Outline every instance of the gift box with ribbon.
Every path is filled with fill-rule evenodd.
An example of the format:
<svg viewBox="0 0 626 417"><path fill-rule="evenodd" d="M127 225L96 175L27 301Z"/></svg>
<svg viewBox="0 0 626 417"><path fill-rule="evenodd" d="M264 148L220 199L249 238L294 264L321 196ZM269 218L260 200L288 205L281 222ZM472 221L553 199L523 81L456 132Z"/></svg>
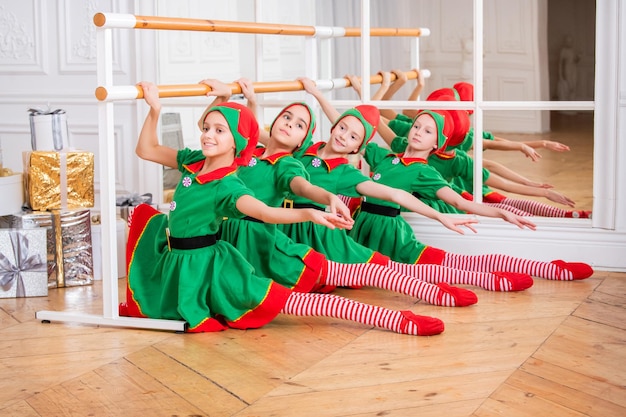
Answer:
<svg viewBox="0 0 626 417"><path fill-rule="evenodd" d="M54 210L50 212L24 212L0 218L0 227L17 228L27 230L40 228L46 232L46 257L44 258L47 262L47 284L49 288L72 286L89 285L93 283L94 275L91 223L91 214L89 210Z"/></svg>
<svg viewBox="0 0 626 417"><path fill-rule="evenodd" d="M121 194L116 197L116 207L118 216L126 222L132 213L135 207L141 204L146 204L150 205L155 208L157 207L152 204L152 193L147 193L140 195L137 193L132 193L128 194Z"/></svg>
<svg viewBox="0 0 626 417"><path fill-rule="evenodd" d="M51 151L26 151L23 155L25 177L26 201L33 210L89 208L94 206L94 153L82 151L55 152Z"/></svg>
<svg viewBox="0 0 626 417"><path fill-rule="evenodd" d="M48 295L46 259L46 233L44 229L33 229L29 230L19 229L0 229L0 298L10 298L44 296Z"/></svg>
<svg viewBox="0 0 626 417"><path fill-rule="evenodd" d="M28 110L29 112L29 117L31 136L31 145L33 150L58 151L69 149L69 134L65 110L61 109L42 109L32 108Z"/></svg>

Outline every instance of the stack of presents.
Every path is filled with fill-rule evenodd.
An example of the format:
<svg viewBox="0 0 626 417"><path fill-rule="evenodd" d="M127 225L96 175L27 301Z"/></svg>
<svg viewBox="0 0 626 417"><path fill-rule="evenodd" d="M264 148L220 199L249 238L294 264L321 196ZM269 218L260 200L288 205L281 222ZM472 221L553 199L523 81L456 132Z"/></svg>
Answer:
<svg viewBox="0 0 626 417"><path fill-rule="evenodd" d="M74 149L69 146L67 123L64 110L43 111L30 109L30 117L32 150L23 152L23 173L17 173L0 166L0 298L47 296L50 288L90 285L94 279L94 256L99 257L99 246L94 248L92 218L97 219L91 210L94 206L94 153Z"/></svg>

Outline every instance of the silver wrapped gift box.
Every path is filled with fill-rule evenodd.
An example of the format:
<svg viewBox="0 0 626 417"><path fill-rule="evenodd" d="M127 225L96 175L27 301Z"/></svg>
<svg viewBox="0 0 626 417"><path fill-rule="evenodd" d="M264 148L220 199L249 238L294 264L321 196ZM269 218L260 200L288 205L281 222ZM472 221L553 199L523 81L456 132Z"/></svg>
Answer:
<svg viewBox="0 0 626 417"><path fill-rule="evenodd" d="M90 210L54 210L50 212L25 212L0 218L0 227L7 227L25 229L42 228L46 230L46 238L48 281L48 288L71 286L88 285L93 283L94 274L93 267L93 257Z"/></svg>
<svg viewBox="0 0 626 417"><path fill-rule="evenodd" d="M0 229L0 298L13 298L43 296L48 296L46 254L46 232L42 229Z"/></svg>

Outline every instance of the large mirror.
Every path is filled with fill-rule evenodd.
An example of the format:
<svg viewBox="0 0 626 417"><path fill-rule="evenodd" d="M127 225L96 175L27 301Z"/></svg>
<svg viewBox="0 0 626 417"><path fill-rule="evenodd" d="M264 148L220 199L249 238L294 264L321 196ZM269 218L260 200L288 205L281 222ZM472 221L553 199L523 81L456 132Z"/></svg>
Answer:
<svg viewBox="0 0 626 417"><path fill-rule="evenodd" d="M491 108L483 112L483 129L520 147L522 142L536 143L559 142L570 149L562 152L543 147L534 150L542 157L534 162L519 151L486 150L481 154L485 160L502 164L533 183L552 184L555 190L575 201L577 210L588 211L592 210L594 108L576 109L558 109L562 102L594 102L595 35L595 0L484 0L483 31L474 32L474 2L465 0L370 0L370 27L421 27L430 29L430 35L419 38L419 67L431 71L420 99L425 99L433 90L451 86L460 81L474 82L475 36L482 36L483 99L490 102L553 101L555 108L527 109ZM291 80L308 72L304 37L266 35L257 37L263 42L258 46L253 35L214 33L159 33L161 55L159 69L162 84L214 77L230 82L242 76L258 81ZM256 3L257 9L238 7L243 4L254 5L253 1L234 2L211 10L201 2L195 3L197 10L180 10L170 2L158 2L161 15L194 15L226 20L256 20L275 23L327 26L358 27L361 21L361 0L323 0L295 3L270 0ZM411 69L416 61L414 42L408 38L370 38L370 70ZM334 78L361 72L360 40L356 37L330 40L332 62L324 62L325 47L320 48L320 74L328 73ZM196 119L208 101L204 99L165 109L180 114L184 146L197 145L198 132L193 129ZM303 99L302 93L264 95L266 102ZM349 88L329 93L336 100L356 100L356 94ZM410 81L393 98L406 101L416 81ZM268 124L279 106L268 106L261 114L262 122ZM567 210L568 206L554 203L544 197L528 197ZM321 123L316 135L324 136L329 125ZM260 61L254 61L257 50L263 51Z"/></svg>
<svg viewBox="0 0 626 417"><path fill-rule="evenodd" d="M482 39L483 101L554 101L555 107L564 102L592 102L594 98L595 37L595 0L527 0L505 1L487 0L483 2L484 9ZM560 210L536 209L536 215L586 217L592 209L594 111L588 107L583 110L490 110L483 113L483 130L500 139L512 142L493 147L514 151L491 150L493 141L485 145L484 162L502 164L532 185L546 184L554 187L548 198L530 195L510 194L516 199L526 199L541 202ZM431 35L419 39L419 66L431 71L420 99L424 99L434 90L451 86L460 81L474 83L474 2L454 0L426 1L384 1L372 0L371 5L371 27L427 27ZM372 38L370 54L372 72L397 68L410 68L412 47L410 40L399 38ZM334 60L336 75L361 72L359 40L343 39L335 43ZM352 14L340 13L346 6L329 0L325 6L318 8L320 24L344 26L360 25L359 5L353 2L356 12ZM394 97L406 101L415 83L402 88ZM568 205L556 202L556 192L576 202L574 210ZM336 91L333 96L338 99L355 99L353 91Z"/></svg>

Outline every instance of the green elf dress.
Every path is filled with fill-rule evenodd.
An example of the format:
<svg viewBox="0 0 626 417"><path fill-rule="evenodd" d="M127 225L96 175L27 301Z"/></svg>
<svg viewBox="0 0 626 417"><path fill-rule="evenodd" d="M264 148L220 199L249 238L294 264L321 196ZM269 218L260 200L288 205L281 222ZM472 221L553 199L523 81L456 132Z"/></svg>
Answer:
<svg viewBox="0 0 626 417"><path fill-rule="evenodd" d="M401 206L388 201L367 197L355 215L355 223L349 234L355 241L380 252L397 262L412 264L419 263L431 263L430 259L441 255L441 250L425 245L416 239L413 229L400 214ZM370 168L372 180L381 184L406 191L419 198L422 202L443 213L461 213L457 209L437 197L437 191L450 185L439 172L428 164L427 160L419 158L405 158L403 154L408 142L406 137L396 137L391 144L392 151L373 143L367 145L364 157ZM440 149L446 141L442 130L438 136ZM442 119L438 112L424 111L438 120ZM437 123L438 127L443 123Z"/></svg>
<svg viewBox="0 0 626 417"><path fill-rule="evenodd" d="M307 245L324 254L330 260L341 263L377 263L383 265L388 264L388 259L372 250L359 244L349 237L344 229L332 229L309 222L298 223L278 225L280 229L293 240ZM310 147L300 156L300 160L310 177L310 182L334 194L339 194L350 197L361 197L356 188L357 184L371 180L355 167L345 158L338 158L325 160L317 156L317 150L326 144L323 142L318 142ZM285 202L285 207L302 208L308 207L324 210L324 207L301 196L291 195Z"/></svg>
<svg viewBox="0 0 626 417"><path fill-rule="evenodd" d="M265 223L253 218L246 217L242 218L230 218L223 223L221 229L221 239L231 243L252 264L259 275L270 277L281 284L298 292L310 292L318 289L319 280L325 261L325 256L306 245L294 242L288 237L274 224ZM254 190L255 197L271 207L281 207L286 196L291 192L290 183L297 175L308 179L308 175L300 162L289 153L281 153L262 158L264 148L258 148L248 165L239 168L238 175L248 188Z"/></svg>
<svg viewBox="0 0 626 417"><path fill-rule="evenodd" d="M373 263L384 265L389 264L389 258L358 243L349 237L345 230L337 229L331 229L309 222L279 225L280 229L293 240L310 246L317 251L322 253L331 261L347 264L364 263ZM323 159L317 155L319 149L327 144L323 142L318 142L296 155L307 171L311 183L336 195L340 195L351 198L361 197L356 188L359 184L371 180L344 158ZM346 111L336 120L331 129L343 118L349 116L357 117L364 127L366 131L361 149L369 142L375 133L379 118L379 112L376 107L369 105L360 105ZM323 207L301 196L291 195L285 202L285 207L302 208L309 207L324 210Z"/></svg>
<svg viewBox="0 0 626 417"><path fill-rule="evenodd" d="M240 155L247 141L241 132L246 120L241 120L239 114L246 114L244 107L235 103L224 103L210 111L220 111L228 121L237 146L237 157L232 165L198 176L206 158L201 151L186 149L178 151L177 158L178 168L182 173L167 215L145 204L137 207L132 214L127 245L127 302L120 304L120 315L186 321L188 332L220 331L229 328L247 329L260 327L274 319L285 305L291 290L268 278L258 276L253 267L231 244L218 238L217 234L224 218L241 218L245 216L235 206L240 197L253 194L236 175ZM250 120L249 133L255 131L258 136L258 126L255 120Z"/></svg>

